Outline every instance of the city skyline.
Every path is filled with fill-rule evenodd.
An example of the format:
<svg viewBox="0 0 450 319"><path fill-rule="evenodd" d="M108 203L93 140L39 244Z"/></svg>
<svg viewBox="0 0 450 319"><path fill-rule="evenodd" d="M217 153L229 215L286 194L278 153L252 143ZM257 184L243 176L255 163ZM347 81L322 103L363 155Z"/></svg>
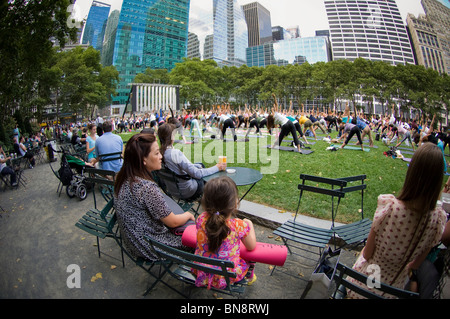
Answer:
<svg viewBox="0 0 450 319"><path fill-rule="evenodd" d="M281 26L285 28L296 26L300 27L301 36L306 37L315 36L315 31L320 30L329 29L328 21L323 0L310 1L302 0L280 0L276 1L270 0L261 0L257 1L251 0L238 0L239 4L242 5L254 2L258 2L270 11L271 14L272 26ZM407 13L411 13L417 16L424 11L421 4L421 0L396 0L400 12L402 16L402 20L406 26ZM92 0L77 0L76 2L80 11L78 16L82 18L87 17ZM104 3L111 4L111 11L116 9L120 10L123 0L103 0ZM437 0L443 3L450 8L450 0Z"/></svg>

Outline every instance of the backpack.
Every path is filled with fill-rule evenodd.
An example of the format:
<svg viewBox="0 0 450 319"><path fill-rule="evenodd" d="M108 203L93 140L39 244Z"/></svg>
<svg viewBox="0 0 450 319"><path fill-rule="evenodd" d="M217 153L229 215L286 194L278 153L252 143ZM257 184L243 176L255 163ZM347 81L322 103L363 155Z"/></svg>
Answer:
<svg viewBox="0 0 450 319"><path fill-rule="evenodd" d="M61 161L61 166L59 170L58 171L62 185L66 186L70 185L73 176L73 172L68 163L64 155Z"/></svg>

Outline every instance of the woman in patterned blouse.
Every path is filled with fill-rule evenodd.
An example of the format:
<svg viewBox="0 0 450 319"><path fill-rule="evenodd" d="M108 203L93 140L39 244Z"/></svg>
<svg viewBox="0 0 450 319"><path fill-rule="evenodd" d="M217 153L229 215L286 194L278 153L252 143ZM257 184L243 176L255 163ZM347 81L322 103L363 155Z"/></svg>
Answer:
<svg viewBox="0 0 450 319"><path fill-rule="evenodd" d="M154 134L136 134L128 141L125 149L123 166L117 176L114 188L114 205L117 212L118 222L122 232L125 245L133 256L151 260L158 259L152 251L149 243L144 238L144 234L164 244L177 248L184 249L180 236L175 235L170 229L182 226L190 220L195 221L194 217L189 211L181 214L174 214L161 191L152 178L151 171L160 170L162 157Z"/></svg>

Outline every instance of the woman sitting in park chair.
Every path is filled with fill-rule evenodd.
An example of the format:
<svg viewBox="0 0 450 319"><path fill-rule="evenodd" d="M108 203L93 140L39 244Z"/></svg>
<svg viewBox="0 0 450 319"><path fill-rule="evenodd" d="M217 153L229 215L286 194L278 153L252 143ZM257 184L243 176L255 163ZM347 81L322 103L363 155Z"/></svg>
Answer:
<svg viewBox="0 0 450 319"><path fill-rule="evenodd" d="M123 166L117 175L114 188L114 205L117 212L118 222L122 232L124 244L133 256L151 260L157 260L157 256L153 253L149 243L143 237L147 236L156 239L164 244L180 249L187 249L182 245L181 236L175 234L174 229L184 225L190 221L196 221L192 213L188 212L176 214L167 199L152 178L152 172L161 169L162 157L154 134L136 134L128 141L125 148Z"/></svg>

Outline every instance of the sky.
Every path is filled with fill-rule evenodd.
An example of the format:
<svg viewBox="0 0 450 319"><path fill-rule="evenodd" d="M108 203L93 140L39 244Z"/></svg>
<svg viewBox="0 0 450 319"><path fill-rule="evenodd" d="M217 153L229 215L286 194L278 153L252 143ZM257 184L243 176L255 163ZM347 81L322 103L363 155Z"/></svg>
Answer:
<svg viewBox="0 0 450 319"><path fill-rule="evenodd" d="M316 30L324 30L329 29L325 8L324 1L322 0L258 0L259 3L269 10L271 14L272 26L281 26L285 28L293 27L299 25L301 36L304 37L314 36ZM400 12L405 23L408 12L417 16L421 13L424 13L420 0L396 0ZM77 0L77 4L79 9L79 16L83 17L87 17L92 0ZM121 5L123 0L101 0L101 2L111 4L111 12L115 9L120 10ZM255 0L238 0L239 5L243 5L248 3L255 2ZM445 3L449 7L449 0L438 0Z"/></svg>

